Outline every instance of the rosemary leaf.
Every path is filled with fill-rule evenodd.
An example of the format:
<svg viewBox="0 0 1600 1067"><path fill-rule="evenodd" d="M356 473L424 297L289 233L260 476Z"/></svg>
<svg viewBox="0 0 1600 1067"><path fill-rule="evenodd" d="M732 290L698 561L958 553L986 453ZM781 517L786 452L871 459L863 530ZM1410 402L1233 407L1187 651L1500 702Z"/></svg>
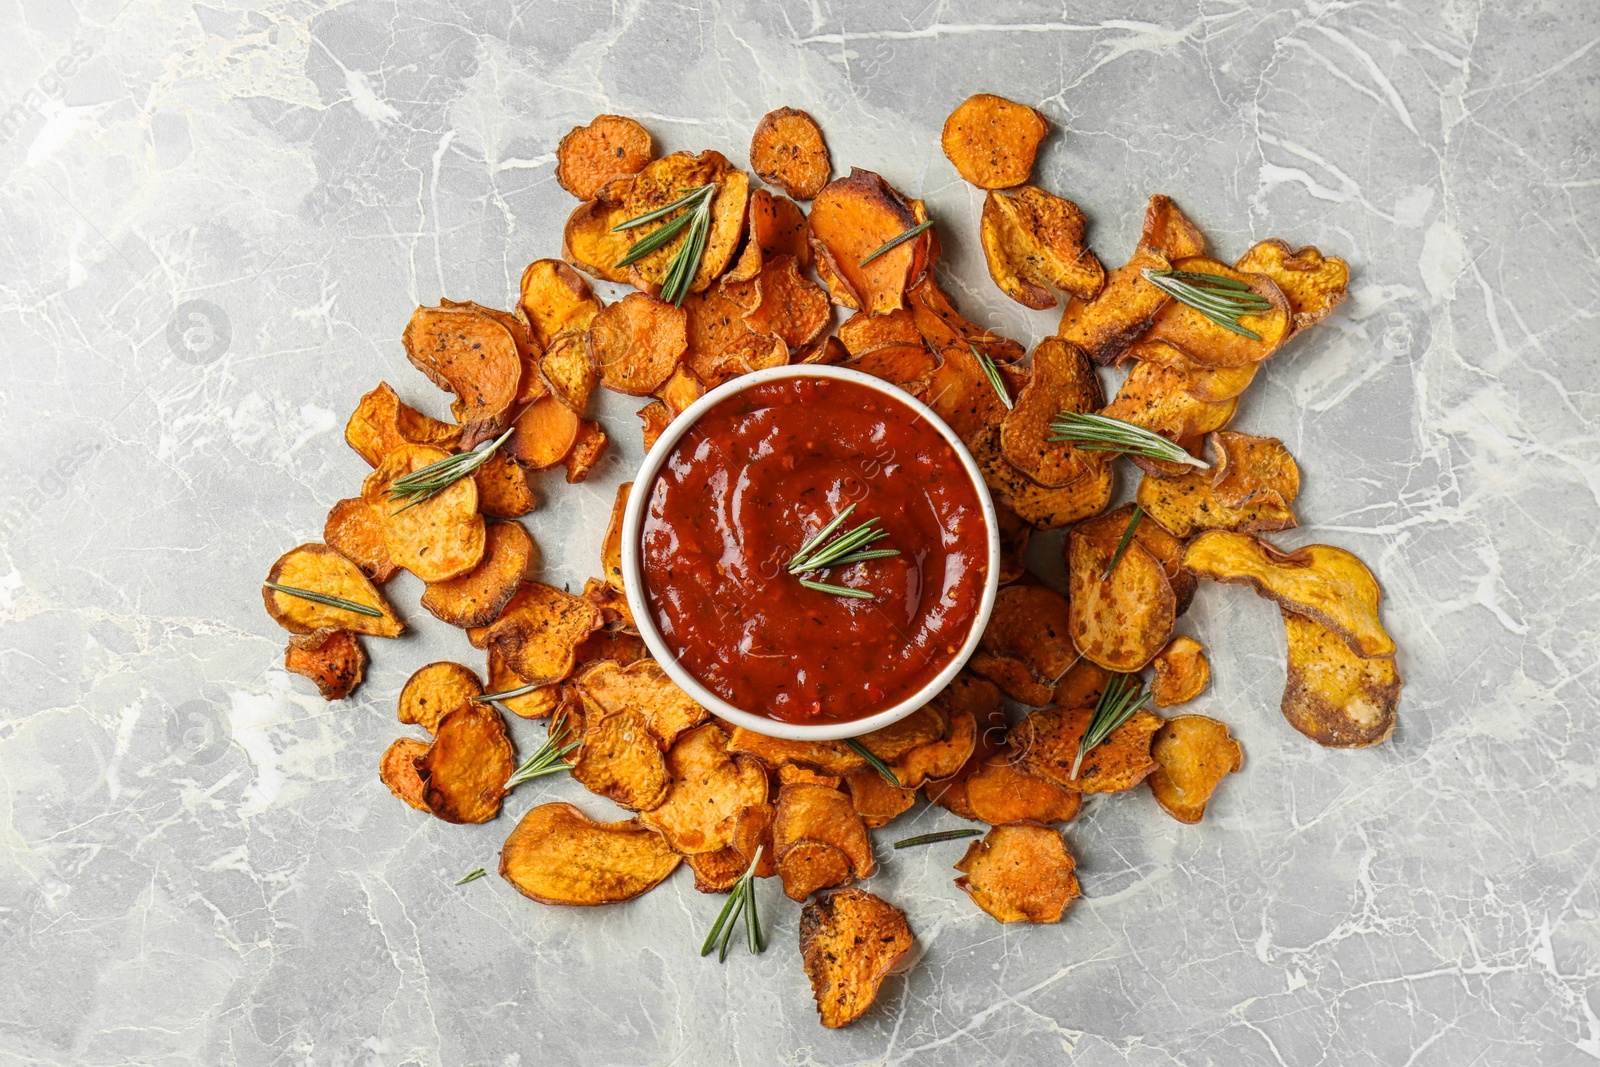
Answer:
<svg viewBox="0 0 1600 1067"><path fill-rule="evenodd" d="M805 578L798 578L799 584L813 590L834 595L860 599L873 600L876 596L869 591L852 588Z"/></svg>
<svg viewBox="0 0 1600 1067"><path fill-rule="evenodd" d="M1121 420L1097 414L1062 411L1050 423L1051 441L1065 441L1084 451L1112 451L1151 459L1182 463L1203 470L1210 469L1210 465L1191 455L1175 442L1149 430Z"/></svg>
<svg viewBox="0 0 1600 1067"><path fill-rule="evenodd" d="M569 769L571 765L564 758L581 744L581 738L573 737L569 739L566 714L563 709L550 723L546 740L537 751L519 766L507 780L503 788L508 791L525 781Z"/></svg>
<svg viewBox="0 0 1600 1067"><path fill-rule="evenodd" d="M1127 526L1118 543L1111 559L1101 576L1101 581L1108 580L1121 560L1133 538L1136 530L1145 515L1142 506L1136 505L1131 515Z"/></svg>
<svg viewBox="0 0 1600 1067"><path fill-rule="evenodd" d="M1172 298L1195 309L1212 322L1248 339L1261 341L1260 335L1242 325L1239 320L1243 315L1260 313L1272 309L1270 301L1249 289L1248 284L1232 279L1201 272L1146 269L1140 271L1143 277Z"/></svg>
<svg viewBox="0 0 1600 1067"><path fill-rule="evenodd" d="M1102 693L1082 738L1069 775L1069 779L1076 780L1085 754L1103 742L1117 729L1128 721L1150 698L1150 693L1141 691L1142 683L1129 674L1113 674Z"/></svg>
<svg viewBox="0 0 1600 1067"><path fill-rule="evenodd" d="M482 466L516 430L512 426L486 447L451 455L398 478L390 485L387 492L391 501L402 499L409 502L398 511L405 511L430 499Z"/></svg>
<svg viewBox="0 0 1600 1067"><path fill-rule="evenodd" d="M683 212L632 245L629 250L615 265L620 268L631 265L665 246L682 234L684 239L670 260L662 279L661 299L680 307L691 287L707 246L711 217L711 206L719 185L713 182L696 188L677 201L613 227L613 231L621 231L655 221L679 209Z"/></svg>
<svg viewBox="0 0 1600 1067"><path fill-rule="evenodd" d="M477 880L486 876L486 872L484 868L480 867L472 871L455 883L454 884L458 886Z"/></svg>
<svg viewBox="0 0 1600 1067"><path fill-rule="evenodd" d="M370 617L382 617L382 611L374 607L334 596L267 581L263 583L266 587L293 597Z"/></svg>
<svg viewBox="0 0 1600 1067"><path fill-rule="evenodd" d="M538 685L530 684L512 689L491 693L481 694L471 699L476 702L489 703L507 700L527 694L543 687Z"/></svg>
<svg viewBox="0 0 1600 1067"><path fill-rule="evenodd" d="M791 560L789 567L791 574L804 569L805 559L829 537L854 511L856 504L851 503L815 535L803 544L801 548Z"/></svg>
<svg viewBox="0 0 1600 1067"><path fill-rule="evenodd" d="M893 843L894 849L900 849L972 837L981 835L982 831L971 828L962 828L935 832L911 837Z"/></svg>
<svg viewBox="0 0 1600 1067"><path fill-rule="evenodd" d="M747 870L733 886L726 901L702 946L700 953L702 958L718 949L718 962L725 961L730 942L741 917L743 916L749 950L753 953L764 952L766 945L765 935L760 923L755 894L755 874L764 851L764 845L759 845Z"/></svg>
<svg viewBox="0 0 1600 1067"><path fill-rule="evenodd" d="M916 225L902 232L889 240L865 257L859 261L859 266L865 266L902 244L913 239L931 227L934 222L930 219Z"/></svg>
<svg viewBox="0 0 1600 1067"><path fill-rule="evenodd" d="M856 738L847 738L844 743L862 757L890 784L896 788L900 788L901 784L891 768Z"/></svg>
<svg viewBox="0 0 1600 1067"><path fill-rule="evenodd" d="M1014 405L1003 379L991 357L976 348L970 341L969 348L980 364L988 381L1008 410L1012 409Z"/></svg>

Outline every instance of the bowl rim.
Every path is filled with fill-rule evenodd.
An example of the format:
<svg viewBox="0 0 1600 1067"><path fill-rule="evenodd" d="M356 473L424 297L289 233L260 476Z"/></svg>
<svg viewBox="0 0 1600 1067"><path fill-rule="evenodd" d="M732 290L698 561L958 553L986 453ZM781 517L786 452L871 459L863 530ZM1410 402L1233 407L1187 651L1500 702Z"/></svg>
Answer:
<svg viewBox="0 0 1600 1067"><path fill-rule="evenodd" d="M999 585L1000 541L997 516L980 468L960 437L942 419L918 399L885 380L845 367L817 364L800 364L770 368L745 374L707 392L670 423L646 455L634 479L621 526L621 564L624 587L636 627L647 648L673 681L714 715L763 735L798 741L825 741L852 738L887 726L917 711L944 689L975 652L994 607ZM645 593L641 567L640 532L653 485L663 464L679 440L707 411L731 396L767 382L806 377L853 382L893 398L917 417L925 419L949 443L976 491L987 531L988 571L982 595L963 646L936 676L898 704L855 721L812 724L789 723L735 707L712 692L679 663L658 630Z"/></svg>

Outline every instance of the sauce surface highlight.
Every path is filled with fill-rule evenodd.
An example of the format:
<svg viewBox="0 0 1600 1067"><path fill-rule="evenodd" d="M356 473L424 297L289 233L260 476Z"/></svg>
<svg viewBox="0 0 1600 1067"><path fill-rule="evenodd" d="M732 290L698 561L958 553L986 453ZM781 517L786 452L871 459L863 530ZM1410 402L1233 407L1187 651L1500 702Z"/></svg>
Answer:
<svg viewBox="0 0 1600 1067"><path fill-rule="evenodd" d="M653 484L641 532L641 562L647 599L658 628L684 667L712 691L737 708L792 723L853 721L895 705L932 680L958 653L976 616L987 579L987 530L976 490L951 446L934 427L899 400L854 382L817 378L785 378L750 387L715 405L678 441ZM851 502L858 506L836 535L876 517L889 536L871 547L897 549L900 554L805 576L873 593L874 600L848 598L807 588L786 570L791 556Z"/></svg>

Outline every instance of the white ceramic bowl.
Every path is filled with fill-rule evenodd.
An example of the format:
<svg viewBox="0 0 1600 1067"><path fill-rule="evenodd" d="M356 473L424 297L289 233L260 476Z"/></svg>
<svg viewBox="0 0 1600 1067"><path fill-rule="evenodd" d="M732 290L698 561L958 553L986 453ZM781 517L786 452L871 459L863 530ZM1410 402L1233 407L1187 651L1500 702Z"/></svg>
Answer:
<svg viewBox="0 0 1600 1067"><path fill-rule="evenodd" d="M976 463L956 433L930 409L894 385L858 371L824 364L776 367L744 375L708 392L672 422L649 452L637 474L622 525L621 564L630 607L644 642L671 678L702 706L728 721L766 735L794 740L817 741L854 737L886 726L916 711L943 690L976 649L994 604L998 588L1000 545L997 521L990 496ZM988 542L987 581L967 638L952 661L926 685L896 705L858 720L809 725L789 723L736 708L709 690L677 661L657 627L646 595L640 557L641 529L657 474L680 437L710 409L728 397L762 383L796 377L823 378L853 382L889 396L935 428L951 446L975 488L983 511Z"/></svg>

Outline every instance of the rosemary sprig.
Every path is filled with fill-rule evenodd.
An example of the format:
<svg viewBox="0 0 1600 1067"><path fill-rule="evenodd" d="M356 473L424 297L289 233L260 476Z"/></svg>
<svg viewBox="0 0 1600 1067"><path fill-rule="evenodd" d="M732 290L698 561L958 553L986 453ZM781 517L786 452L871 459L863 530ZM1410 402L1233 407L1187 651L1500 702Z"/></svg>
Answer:
<svg viewBox="0 0 1600 1067"><path fill-rule="evenodd" d="M726 902L702 947L701 956L707 956L718 944L720 935L719 963L725 960L729 944L741 914L744 915L748 947L752 953L764 952L766 941L760 922L755 895L755 873L765 846L759 844L750 865L733 887Z"/></svg>
<svg viewBox="0 0 1600 1067"><path fill-rule="evenodd" d="M293 597L371 617L382 617L382 611L374 607L334 596L268 581L263 583L266 587Z"/></svg>
<svg viewBox="0 0 1600 1067"><path fill-rule="evenodd" d="M857 527L835 538L834 534L857 507L852 502L816 534L806 541L790 560L788 572L794 575L900 555L898 550L889 548L874 549L867 547L888 536L888 532L877 528L878 518L874 517ZM799 583L805 587L830 594L868 600L876 599L871 592L800 576Z"/></svg>
<svg viewBox="0 0 1600 1067"><path fill-rule="evenodd" d="M472 871L453 884L459 886L487 876L484 868L480 867Z"/></svg>
<svg viewBox="0 0 1600 1067"><path fill-rule="evenodd" d="M901 784L891 768L881 759L857 739L853 738L847 738L844 743L863 758L891 785L896 788L900 788Z"/></svg>
<svg viewBox="0 0 1600 1067"><path fill-rule="evenodd" d="M1150 692L1141 692L1142 684L1129 674L1112 674L1098 701L1082 739L1069 776L1071 780L1076 780L1085 753L1102 743L1107 737L1131 718L1150 698Z"/></svg>
<svg viewBox="0 0 1600 1067"><path fill-rule="evenodd" d="M900 849L972 837L981 835L982 831L971 828L962 828L935 832L911 837L893 843L894 849Z"/></svg>
<svg viewBox="0 0 1600 1067"><path fill-rule="evenodd" d="M411 472L395 480L388 489L390 501L403 500L409 501L396 514L422 503L443 491L484 464L515 430L513 426L486 447L452 455Z"/></svg>
<svg viewBox="0 0 1600 1067"><path fill-rule="evenodd" d="M803 578L798 578L799 584L805 587L828 594L858 599L874 600L876 596L869 591Z"/></svg>
<svg viewBox="0 0 1600 1067"><path fill-rule="evenodd" d="M1051 441L1065 441L1084 451L1108 451L1128 454L1150 459L1182 463L1204 470L1210 469L1210 465L1191 455L1177 443L1142 427L1114 418L1097 414L1062 411L1050 422Z"/></svg>
<svg viewBox="0 0 1600 1067"><path fill-rule="evenodd" d="M482 694L471 699L476 702L489 703L507 700L530 693L543 687L539 685L531 684L511 689L497 692Z"/></svg>
<svg viewBox="0 0 1600 1067"><path fill-rule="evenodd" d="M1145 268L1141 272L1144 278L1168 295L1198 311L1212 322L1251 340L1261 341L1260 335L1240 324L1240 317L1247 314L1257 314L1270 310L1272 305L1268 299L1250 290L1248 283L1209 273Z"/></svg>
<svg viewBox="0 0 1600 1067"><path fill-rule="evenodd" d="M629 266L663 247L687 229L687 236L669 262L662 284L661 299L680 307L699 268L707 243L711 220L711 205L718 187L717 183L711 182L692 190L676 201L613 227L613 232L628 230L658 220L681 208L683 212L632 245L629 250L615 265L619 268Z"/></svg>
<svg viewBox="0 0 1600 1067"><path fill-rule="evenodd" d="M569 769L570 765L564 758L581 744L581 738L573 737L568 741L567 728L567 718L564 708L551 721L545 743L508 778L503 788L508 791L525 781Z"/></svg>
<svg viewBox="0 0 1600 1067"><path fill-rule="evenodd" d="M969 342L969 348L980 364L987 379L1007 409L1012 409L1014 405L1003 380L992 358Z"/></svg>
<svg viewBox="0 0 1600 1067"><path fill-rule="evenodd" d="M1121 560L1133 538L1136 530L1145 515L1142 506L1136 505L1131 515L1127 526L1118 543L1111 559L1101 576L1101 581L1108 580Z"/></svg>
<svg viewBox="0 0 1600 1067"><path fill-rule="evenodd" d="M859 266L865 266L902 244L913 239L931 227L934 222L930 219L916 225L902 232L889 240L859 261Z"/></svg>

